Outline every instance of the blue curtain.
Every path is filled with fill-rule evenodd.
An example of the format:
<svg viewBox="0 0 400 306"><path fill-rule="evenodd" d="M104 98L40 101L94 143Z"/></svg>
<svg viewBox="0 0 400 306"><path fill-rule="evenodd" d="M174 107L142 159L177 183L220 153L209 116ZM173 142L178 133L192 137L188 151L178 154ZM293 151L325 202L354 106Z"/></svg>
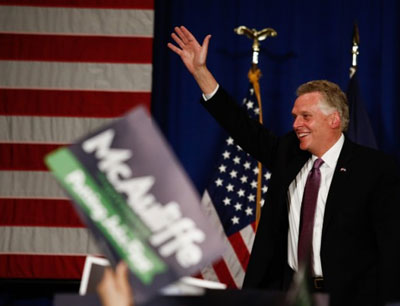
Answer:
<svg viewBox="0 0 400 306"><path fill-rule="evenodd" d="M175 152L200 192L204 190L212 173L217 153L225 136L223 131L198 102L201 93L192 77L185 69L178 56L169 50L166 46L174 26L185 25L201 42L206 34L212 34L208 58L208 66L220 84L225 88L239 101L244 97L248 84L247 75L251 61L251 41L243 36L236 35L232 30L240 25L258 29L272 27L278 32L278 36L263 42L259 66L263 74L260 81L265 125L279 135L289 131L292 123L291 110L295 97L295 90L301 83L315 79L327 79L339 84L345 92L348 85L353 23L357 21L360 32L360 49L358 74L361 93L380 149L400 159L400 60L400 2L395 0L357 0L313 1L227 0L215 1L155 0L155 32L152 112Z"/></svg>

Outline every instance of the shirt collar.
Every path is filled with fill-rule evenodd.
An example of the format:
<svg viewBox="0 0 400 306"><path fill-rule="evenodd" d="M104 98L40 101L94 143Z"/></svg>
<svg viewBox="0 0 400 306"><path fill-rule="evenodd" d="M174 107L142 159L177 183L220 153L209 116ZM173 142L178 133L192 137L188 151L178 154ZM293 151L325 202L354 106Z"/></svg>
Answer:
<svg viewBox="0 0 400 306"><path fill-rule="evenodd" d="M344 143L344 137L343 132L340 137L337 141L321 158L324 162L324 164L331 168L332 168L336 167L337 161ZM314 162L318 157L314 155L312 155L312 161Z"/></svg>

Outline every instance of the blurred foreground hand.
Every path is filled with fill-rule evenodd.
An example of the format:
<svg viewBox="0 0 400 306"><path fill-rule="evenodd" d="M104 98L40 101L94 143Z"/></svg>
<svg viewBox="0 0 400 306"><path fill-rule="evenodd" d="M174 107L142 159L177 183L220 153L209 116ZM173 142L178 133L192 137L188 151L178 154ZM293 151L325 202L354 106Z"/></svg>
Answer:
<svg viewBox="0 0 400 306"><path fill-rule="evenodd" d="M101 281L97 287L97 291L104 306L134 306L133 295L128 279L128 266L123 262L119 262L114 272L110 267L106 269Z"/></svg>

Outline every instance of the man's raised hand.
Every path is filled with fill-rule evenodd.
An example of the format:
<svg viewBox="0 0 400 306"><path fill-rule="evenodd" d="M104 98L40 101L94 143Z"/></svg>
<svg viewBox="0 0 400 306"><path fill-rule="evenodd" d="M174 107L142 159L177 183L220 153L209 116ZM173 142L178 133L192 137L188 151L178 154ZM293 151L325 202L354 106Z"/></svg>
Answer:
<svg viewBox="0 0 400 306"><path fill-rule="evenodd" d="M178 47L171 43L168 43L168 47L173 51L179 55L190 73L194 74L200 69L205 68L209 41L212 35L207 35L204 40L201 46L196 39L189 30L188 30L183 26L179 27L175 27L175 33L170 34L173 40L174 40L179 47Z"/></svg>
<svg viewBox="0 0 400 306"><path fill-rule="evenodd" d="M217 82L206 66L206 62L209 42L211 37L211 34L205 37L202 45L200 45L192 33L183 26L175 27L175 33L172 33L171 36L178 46L168 42L168 47L174 52L180 56L185 66L194 77L203 93L207 94L213 92L217 86Z"/></svg>

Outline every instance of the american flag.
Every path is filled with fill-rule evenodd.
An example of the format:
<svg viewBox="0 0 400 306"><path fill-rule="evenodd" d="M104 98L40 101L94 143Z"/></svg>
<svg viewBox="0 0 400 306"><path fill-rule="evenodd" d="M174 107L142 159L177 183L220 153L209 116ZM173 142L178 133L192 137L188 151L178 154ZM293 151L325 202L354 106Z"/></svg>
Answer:
<svg viewBox="0 0 400 306"><path fill-rule="evenodd" d="M154 4L152 0L0 0L0 259L0 278L80 279L86 254L98 254L98 250L85 227L77 216L71 204L43 163L44 155L60 146L68 144L97 127L118 117L137 104L144 104L150 109Z"/></svg>
<svg viewBox="0 0 400 306"><path fill-rule="evenodd" d="M238 146L230 136L225 141L217 166L215 174L203 196L202 202L211 217L226 237L227 250L221 260L204 269L201 274L203 278L227 284L231 288L241 288L252 247L255 235L256 204L257 190L258 162ZM252 85L250 85L248 93L243 102L243 107L247 109L250 117L258 118L259 110ZM262 172L262 196L269 190L267 184L271 175L264 167ZM262 206L264 200L260 200Z"/></svg>

